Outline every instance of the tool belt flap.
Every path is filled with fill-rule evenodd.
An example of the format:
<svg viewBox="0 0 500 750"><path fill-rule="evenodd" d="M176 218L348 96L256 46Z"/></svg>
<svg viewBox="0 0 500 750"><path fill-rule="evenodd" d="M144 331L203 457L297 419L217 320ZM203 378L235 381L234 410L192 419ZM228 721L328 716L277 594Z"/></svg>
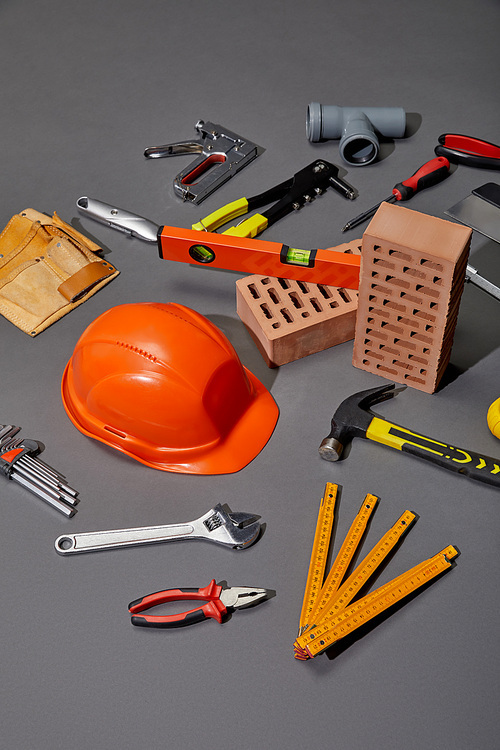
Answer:
<svg viewBox="0 0 500 750"><path fill-rule="evenodd" d="M32 209L27 209L13 217L0 235L0 313L18 327L31 336L35 336L75 307L81 304L119 274L115 267L100 256L101 248L72 227L64 222L54 213L52 217Z"/></svg>

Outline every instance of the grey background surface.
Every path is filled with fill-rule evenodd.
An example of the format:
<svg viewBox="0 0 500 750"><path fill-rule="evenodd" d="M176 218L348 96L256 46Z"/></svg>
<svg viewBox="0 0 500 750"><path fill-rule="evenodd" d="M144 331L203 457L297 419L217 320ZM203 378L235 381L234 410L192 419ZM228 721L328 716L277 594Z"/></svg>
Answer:
<svg viewBox="0 0 500 750"><path fill-rule="evenodd" d="M498 47L500 8L495 0L387 0L383 3L327 1L165 2L120 0L37 3L32 0L0 1L0 224L26 207L57 213L101 242L122 274L101 292L33 340L1 317L1 421L22 426L22 435L45 442L44 459L65 474L82 497L77 515L68 521L13 482L1 484L2 656L1 745L9 750L165 747L311 748L331 747L420 750L444 746L460 750L500 746L498 709L499 491L367 441L356 440L348 459L335 465L320 460L317 449L337 405L350 394L383 381L351 366L352 342L273 370L268 369L235 311L235 273L159 261L155 248L78 216L75 202L86 194L171 225L187 226L230 200L266 189L320 156L340 165L337 141L311 145L304 136L307 103L404 107L419 125L412 137L383 145L381 161L366 168L346 168L346 178L360 193L354 204L331 191L267 231L265 238L304 248L333 246L347 239L340 230L345 221L390 194L393 186L430 158L441 132L467 133L499 144ZM270 388L281 414L269 443L250 465L233 475L205 477L156 472L78 433L66 417L59 394L61 375L80 334L92 320L110 307L133 301L180 302L207 316L227 334L244 363ZM462 550L456 568L340 653L302 663L293 659L293 648L320 498L327 480L342 486L335 542L337 549L367 491L381 496L364 552L409 508L420 520L376 581L384 583L453 542ZM441 390L432 396L409 388L377 413L425 434L498 457L500 444L485 425L488 405L500 396L500 304L468 284L463 295L449 372ZM184 521L199 516L217 502L260 514L268 527L257 545L241 553L204 543L181 543L63 558L55 553L52 542L62 533ZM196 209L173 196L172 179L190 158L149 162L142 157L145 146L191 138L198 118L218 122L262 145L266 153ZM212 577L236 585L255 585L277 590L275 599L236 615L224 627L212 622L172 632L132 628L127 611L128 601L165 587L206 585ZM415 197L407 207L437 216L496 174L460 166L444 183ZM470 262L492 281L500 285L499 246L474 233Z"/></svg>

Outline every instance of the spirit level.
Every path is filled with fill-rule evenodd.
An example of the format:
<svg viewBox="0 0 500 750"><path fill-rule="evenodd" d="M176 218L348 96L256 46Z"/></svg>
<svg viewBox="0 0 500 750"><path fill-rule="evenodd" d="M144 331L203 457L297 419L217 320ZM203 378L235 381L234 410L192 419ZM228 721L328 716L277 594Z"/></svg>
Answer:
<svg viewBox="0 0 500 750"><path fill-rule="evenodd" d="M360 256L346 252L324 249L302 250L280 243L251 238L237 237L228 235L169 226L160 226L145 218L87 197L81 197L76 203L83 214L125 233L149 242L157 242L160 258L180 262L253 274L266 275L356 290L359 286ZM359 246L359 239L354 245Z"/></svg>

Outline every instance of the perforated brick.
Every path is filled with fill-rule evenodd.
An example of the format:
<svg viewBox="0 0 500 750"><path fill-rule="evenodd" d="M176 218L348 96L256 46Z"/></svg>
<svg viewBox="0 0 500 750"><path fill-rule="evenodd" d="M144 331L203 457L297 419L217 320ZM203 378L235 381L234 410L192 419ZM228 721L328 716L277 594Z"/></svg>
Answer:
<svg viewBox="0 0 500 750"><path fill-rule="evenodd" d="M356 291L329 286L260 275L252 275L236 281L237 299L237 313L249 331L269 367L279 366L347 341L353 339L358 298ZM361 240L356 240L330 249L346 253L361 254Z"/></svg>
<svg viewBox="0 0 500 750"><path fill-rule="evenodd" d="M358 308L353 357L354 366L429 393L434 393L449 362L465 275L472 232L469 228L388 203L382 203L363 236Z"/></svg>

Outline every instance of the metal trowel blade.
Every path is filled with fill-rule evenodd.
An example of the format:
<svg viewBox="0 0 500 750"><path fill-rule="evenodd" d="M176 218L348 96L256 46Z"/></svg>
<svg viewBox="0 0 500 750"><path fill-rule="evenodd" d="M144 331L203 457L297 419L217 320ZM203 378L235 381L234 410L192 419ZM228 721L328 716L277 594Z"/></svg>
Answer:
<svg viewBox="0 0 500 750"><path fill-rule="evenodd" d="M477 231L494 241L500 243L500 208L472 194L444 212L449 216Z"/></svg>

